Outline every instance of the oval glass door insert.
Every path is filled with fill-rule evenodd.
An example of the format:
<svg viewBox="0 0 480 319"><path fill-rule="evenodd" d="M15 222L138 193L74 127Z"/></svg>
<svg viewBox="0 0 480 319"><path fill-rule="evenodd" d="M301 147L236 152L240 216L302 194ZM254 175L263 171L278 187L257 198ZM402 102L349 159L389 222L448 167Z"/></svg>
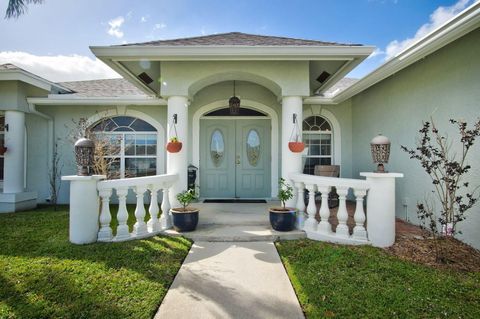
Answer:
<svg viewBox="0 0 480 319"><path fill-rule="evenodd" d="M219 167L221 164L223 160L225 152L224 138L222 133L219 129L215 129L212 133L211 138L210 148L211 160L215 167Z"/></svg>
<svg viewBox="0 0 480 319"><path fill-rule="evenodd" d="M248 132L247 137L247 141L246 145L247 157L248 161L251 166L256 167L258 164L260 157L260 137L257 131L253 129L252 129Z"/></svg>

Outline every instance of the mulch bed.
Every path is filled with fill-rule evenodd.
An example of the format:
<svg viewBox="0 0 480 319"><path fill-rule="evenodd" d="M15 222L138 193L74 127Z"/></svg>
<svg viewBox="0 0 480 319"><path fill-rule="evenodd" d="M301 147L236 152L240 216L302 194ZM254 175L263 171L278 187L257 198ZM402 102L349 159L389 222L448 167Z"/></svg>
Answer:
<svg viewBox="0 0 480 319"><path fill-rule="evenodd" d="M419 227L403 222L397 221L397 237L394 245L385 250L390 254L396 256L401 259L406 260L440 269L470 272L480 272L480 252L472 247L454 238L443 239L439 240L439 244L443 247L447 259L444 263L436 261L434 242L433 238L427 238Z"/></svg>

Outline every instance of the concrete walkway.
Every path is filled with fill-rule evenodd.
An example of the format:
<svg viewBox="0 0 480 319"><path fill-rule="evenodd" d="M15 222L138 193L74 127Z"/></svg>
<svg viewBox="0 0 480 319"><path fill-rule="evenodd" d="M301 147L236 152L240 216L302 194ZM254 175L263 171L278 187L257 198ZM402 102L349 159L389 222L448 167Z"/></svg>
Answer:
<svg viewBox="0 0 480 319"><path fill-rule="evenodd" d="M154 318L300 318L304 317L296 296L274 245L272 242L195 242Z"/></svg>

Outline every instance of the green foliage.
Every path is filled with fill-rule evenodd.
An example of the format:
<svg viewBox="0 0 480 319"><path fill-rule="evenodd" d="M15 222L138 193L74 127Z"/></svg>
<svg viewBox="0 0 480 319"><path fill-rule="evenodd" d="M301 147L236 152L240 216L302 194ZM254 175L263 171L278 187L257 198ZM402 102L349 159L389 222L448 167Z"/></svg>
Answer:
<svg viewBox="0 0 480 319"><path fill-rule="evenodd" d="M28 10L28 5L31 4L40 4L44 2L44 0L9 0L8 5L6 10L5 19L13 18L17 18L23 14Z"/></svg>
<svg viewBox="0 0 480 319"><path fill-rule="evenodd" d="M368 246L344 246L307 240L277 242L277 248L307 318L466 318L480 318L480 273L457 272L452 270L439 270L399 259L386 253L380 249Z"/></svg>
<svg viewBox="0 0 480 319"><path fill-rule="evenodd" d="M182 204L184 211L188 205L197 198L197 195L194 189L189 189L177 194L176 197L178 201Z"/></svg>
<svg viewBox="0 0 480 319"><path fill-rule="evenodd" d="M191 243L183 238L174 238L158 236L148 239L116 243L98 243L87 245L74 245L68 242L68 208L62 205L56 213L51 207L25 212L0 215L0 226L3 230L0 246L0 318L152 318L165 295L189 250ZM135 222L134 207L129 205L129 227Z"/></svg>
<svg viewBox="0 0 480 319"><path fill-rule="evenodd" d="M279 185L278 198L281 202L284 209L286 205L285 202L290 199L293 198L293 187L287 183L285 179L280 177L279 181Z"/></svg>

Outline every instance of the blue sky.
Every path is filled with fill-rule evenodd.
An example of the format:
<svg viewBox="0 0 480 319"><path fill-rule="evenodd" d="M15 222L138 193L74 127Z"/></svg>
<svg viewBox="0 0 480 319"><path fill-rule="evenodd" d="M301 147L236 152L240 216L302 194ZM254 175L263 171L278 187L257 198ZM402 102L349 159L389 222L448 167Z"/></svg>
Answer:
<svg viewBox="0 0 480 319"><path fill-rule="evenodd" d="M43 5L30 5L28 13L18 19L0 20L0 63L11 62L54 81L111 77L116 75L94 57L89 50L88 45L106 45L209 34L236 31L248 33L294 37L346 43L358 43L377 46L377 51L350 75L354 77L362 77L416 39L424 35L473 3L473 0L363 0L269 1L265 0L247 1L237 0L207 1L196 1L178 0L174 1L88 0L45 0ZM3 16L8 0L0 0L0 9Z"/></svg>

